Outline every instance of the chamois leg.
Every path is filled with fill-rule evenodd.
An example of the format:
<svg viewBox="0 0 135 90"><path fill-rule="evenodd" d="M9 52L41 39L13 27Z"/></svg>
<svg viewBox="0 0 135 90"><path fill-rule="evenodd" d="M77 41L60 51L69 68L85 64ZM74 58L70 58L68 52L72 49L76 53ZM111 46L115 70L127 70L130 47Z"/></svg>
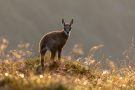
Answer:
<svg viewBox="0 0 135 90"><path fill-rule="evenodd" d="M56 55L56 51L51 51L51 57L52 63L51 61L50 69L54 69L54 68L58 67L57 62L54 60Z"/></svg>
<svg viewBox="0 0 135 90"><path fill-rule="evenodd" d="M62 49L59 49L58 52L58 60L62 59L61 58L61 53Z"/></svg>
<svg viewBox="0 0 135 90"><path fill-rule="evenodd" d="M42 50L40 53L41 66L44 67L44 57L47 50L45 49L46 50Z"/></svg>
<svg viewBox="0 0 135 90"><path fill-rule="evenodd" d="M54 62L55 57L56 53L57 52L52 50L51 53L51 60Z"/></svg>

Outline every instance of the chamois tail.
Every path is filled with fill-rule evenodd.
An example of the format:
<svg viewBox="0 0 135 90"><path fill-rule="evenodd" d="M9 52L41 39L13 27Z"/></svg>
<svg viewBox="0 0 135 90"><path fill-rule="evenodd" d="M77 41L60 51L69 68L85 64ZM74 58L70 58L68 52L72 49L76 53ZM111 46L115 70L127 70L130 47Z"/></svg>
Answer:
<svg viewBox="0 0 135 90"><path fill-rule="evenodd" d="M42 53L46 48L47 43L47 39L48 38L44 37L40 40L39 45L39 52Z"/></svg>

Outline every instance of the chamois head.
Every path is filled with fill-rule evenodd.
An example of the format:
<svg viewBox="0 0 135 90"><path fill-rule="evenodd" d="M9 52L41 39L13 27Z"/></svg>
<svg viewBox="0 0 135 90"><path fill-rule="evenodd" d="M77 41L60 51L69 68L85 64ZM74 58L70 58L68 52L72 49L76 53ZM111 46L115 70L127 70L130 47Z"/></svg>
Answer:
<svg viewBox="0 0 135 90"><path fill-rule="evenodd" d="M73 23L73 18L70 23L65 23L64 19L62 19L62 23L64 26L64 32L67 34L69 34L71 30L71 26Z"/></svg>

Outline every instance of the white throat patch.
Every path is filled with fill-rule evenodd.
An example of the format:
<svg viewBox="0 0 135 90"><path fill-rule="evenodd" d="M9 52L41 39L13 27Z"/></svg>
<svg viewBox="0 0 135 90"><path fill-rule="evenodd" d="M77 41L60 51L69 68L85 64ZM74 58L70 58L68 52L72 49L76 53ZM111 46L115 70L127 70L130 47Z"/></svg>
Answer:
<svg viewBox="0 0 135 90"><path fill-rule="evenodd" d="M71 30L68 34L64 29L64 33L68 36L70 36L71 32Z"/></svg>

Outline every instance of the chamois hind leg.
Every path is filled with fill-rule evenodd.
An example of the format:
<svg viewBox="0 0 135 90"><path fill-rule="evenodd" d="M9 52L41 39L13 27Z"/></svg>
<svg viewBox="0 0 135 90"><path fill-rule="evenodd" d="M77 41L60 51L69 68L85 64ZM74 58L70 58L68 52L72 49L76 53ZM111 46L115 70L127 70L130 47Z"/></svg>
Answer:
<svg viewBox="0 0 135 90"><path fill-rule="evenodd" d="M47 50L45 49L43 49L40 53L41 66L44 67L44 57Z"/></svg>
<svg viewBox="0 0 135 90"><path fill-rule="evenodd" d="M61 47L58 51L58 60L62 59L61 58L61 53L62 49Z"/></svg>

